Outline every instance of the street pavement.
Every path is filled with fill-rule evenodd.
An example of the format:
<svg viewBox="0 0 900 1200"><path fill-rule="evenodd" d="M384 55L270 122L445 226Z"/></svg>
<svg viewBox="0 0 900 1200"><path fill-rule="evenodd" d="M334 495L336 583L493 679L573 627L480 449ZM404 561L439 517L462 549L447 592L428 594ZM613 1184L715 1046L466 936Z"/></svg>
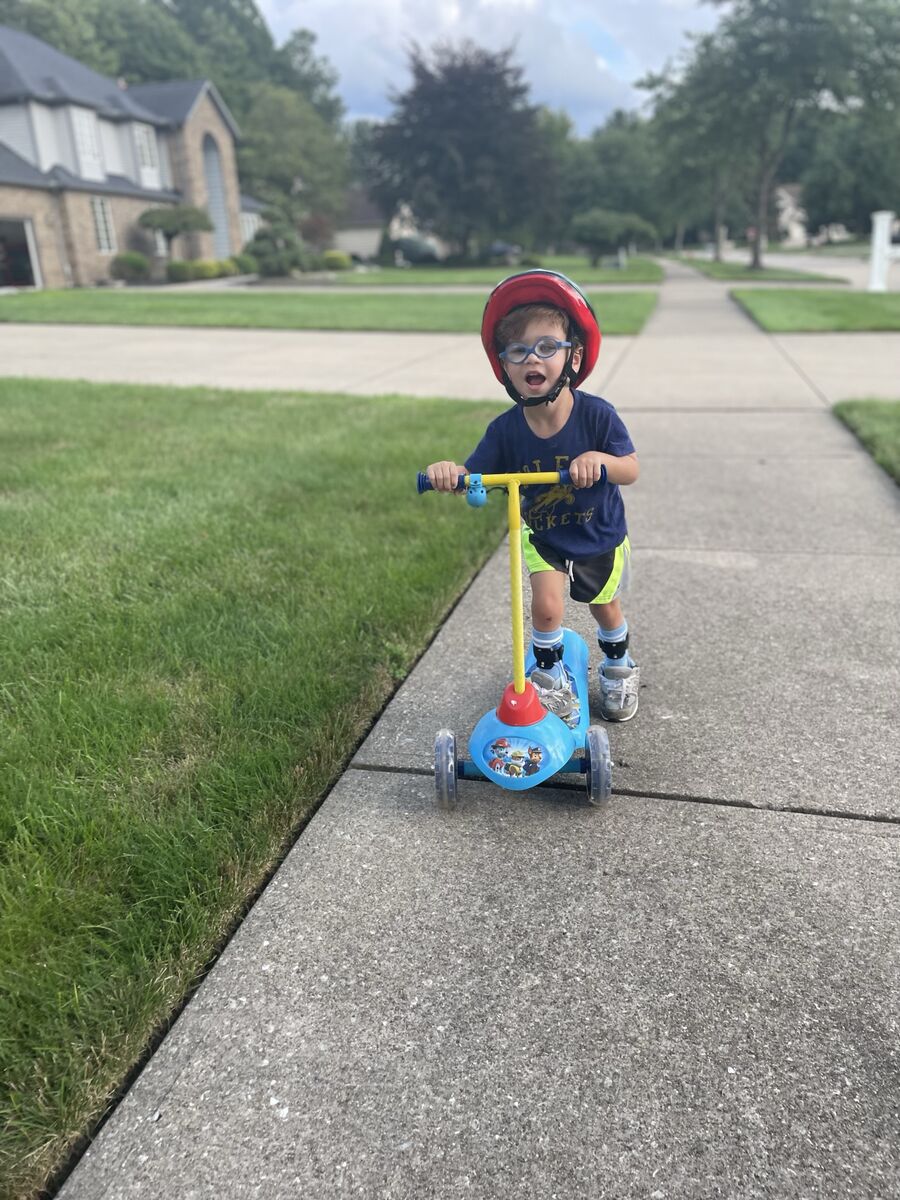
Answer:
<svg viewBox="0 0 900 1200"><path fill-rule="evenodd" d="M61 1190L63 1200L165 1197L642 1198L886 1198L900 1193L900 931L900 746L896 730L900 653L900 493L827 410L835 395L899 394L900 335L885 335L848 354L859 369L847 391L828 354L803 355L794 338L767 337L729 301L724 288L670 264L657 311L639 338L606 340L594 382L621 411L641 455L642 477L626 494L636 579L626 607L643 681L638 717L610 730L615 792L607 810L585 808L578 778L522 794L463 782L457 811L437 810L429 771L435 730L451 726L462 742L509 678L511 650L505 547L486 564L392 701L219 960ZM348 335L358 356L330 386L374 382L413 394L475 394L475 368L489 376L476 340L409 337L407 361L393 364L379 336ZM306 387L334 341L295 339L295 378L229 385ZM591 638L590 615L570 605L568 623ZM410 501L426 512L446 497L415 497L410 463Z"/></svg>

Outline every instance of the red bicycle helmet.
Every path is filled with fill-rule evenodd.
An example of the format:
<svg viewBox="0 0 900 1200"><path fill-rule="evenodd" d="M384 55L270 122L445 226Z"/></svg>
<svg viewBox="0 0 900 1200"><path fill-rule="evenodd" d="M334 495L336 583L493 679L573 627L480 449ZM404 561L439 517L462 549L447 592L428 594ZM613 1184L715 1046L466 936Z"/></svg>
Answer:
<svg viewBox="0 0 900 1200"><path fill-rule="evenodd" d="M589 375L596 365L600 350L601 334L594 309L577 285L560 273L542 269L533 269L509 276L498 284L490 294L484 310L481 333L482 342L496 377L519 404L525 402L511 386L495 343L495 334L498 323L513 309L530 304L549 304L564 311L570 324L577 327L583 343L582 360L576 373L571 367L572 351L570 350L558 390L568 381L573 388Z"/></svg>

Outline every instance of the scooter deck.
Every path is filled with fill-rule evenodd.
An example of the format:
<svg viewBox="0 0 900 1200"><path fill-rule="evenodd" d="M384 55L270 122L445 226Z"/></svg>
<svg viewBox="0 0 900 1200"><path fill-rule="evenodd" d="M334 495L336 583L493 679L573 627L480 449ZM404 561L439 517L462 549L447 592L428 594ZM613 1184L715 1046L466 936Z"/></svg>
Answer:
<svg viewBox="0 0 900 1200"><path fill-rule="evenodd" d="M580 635L571 629L563 628L563 663L570 678L576 706L571 716L564 718L564 723L577 735L575 745L582 748L590 722L589 699L589 651L586 643ZM525 666L526 677L530 677L537 664L532 650L528 651Z"/></svg>
<svg viewBox="0 0 900 1200"><path fill-rule="evenodd" d="M588 699L588 648L583 639L572 630L564 629L564 659L577 705L567 722L548 710L542 720L533 725L515 726L504 724L493 710L480 719L469 740L470 761L475 772L507 789L522 790L536 786L561 771L583 771L583 756L590 719ZM526 661L526 676L537 665L532 654ZM464 763L460 777L471 778L470 764Z"/></svg>

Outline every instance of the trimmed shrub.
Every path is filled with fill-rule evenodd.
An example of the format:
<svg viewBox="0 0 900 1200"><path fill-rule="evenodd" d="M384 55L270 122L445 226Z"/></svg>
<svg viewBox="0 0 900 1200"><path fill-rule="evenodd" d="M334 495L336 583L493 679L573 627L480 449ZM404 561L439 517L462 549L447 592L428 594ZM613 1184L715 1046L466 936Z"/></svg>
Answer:
<svg viewBox="0 0 900 1200"><path fill-rule="evenodd" d="M128 251L113 258L111 265L111 274L113 278L123 280L130 283L140 282L148 279L150 275L150 263L146 255L136 251Z"/></svg>
<svg viewBox="0 0 900 1200"><path fill-rule="evenodd" d="M191 281L194 277L193 268L194 264L188 260L176 260L167 262L166 271L167 280L172 283L181 283Z"/></svg>
<svg viewBox="0 0 900 1200"><path fill-rule="evenodd" d="M333 271L343 271L352 269L352 260L346 252L335 249L330 249L325 251L322 257L324 268Z"/></svg>
<svg viewBox="0 0 900 1200"><path fill-rule="evenodd" d="M209 280L219 277L220 272L219 267L219 262L215 260L198 259L192 261L193 274L193 278L199 280Z"/></svg>
<svg viewBox="0 0 900 1200"><path fill-rule="evenodd" d="M233 260L237 267L240 274L255 274L258 270L258 264L256 259L251 253L243 252L238 254L234 255Z"/></svg>
<svg viewBox="0 0 900 1200"><path fill-rule="evenodd" d="M260 229L245 249L257 260L259 274L268 277L288 276L293 270L309 270L311 265L311 254L294 229L282 219Z"/></svg>
<svg viewBox="0 0 900 1200"><path fill-rule="evenodd" d="M233 259L229 258L224 260L219 260L218 265L218 275L221 277L228 277L238 275L238 269L237 265Z"/></svg>

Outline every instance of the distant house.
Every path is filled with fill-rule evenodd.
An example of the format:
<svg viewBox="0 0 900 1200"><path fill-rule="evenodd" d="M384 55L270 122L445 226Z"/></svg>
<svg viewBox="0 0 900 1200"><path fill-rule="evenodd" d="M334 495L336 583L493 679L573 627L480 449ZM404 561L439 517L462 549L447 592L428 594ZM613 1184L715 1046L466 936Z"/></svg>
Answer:
<svg viewBox="0 0 900 1200"><path fill-rule="evenodd" d="M165 242L137 225L138 216L149 207L186 204L207 210L215 231L181 236L179 249L185 257L227 258L245 245L246 217L258 221L256 210L244 213L236 165L237 125L214 85L205 79L130 86L102 76L31 35L0 25L0 286L89 286L109 280L112 257L131 248L163 258Z"/></svg>
<svg viewBox="0 0 900 1200"><path fill-rule="evenodd" d="M436 258L444 258L449 252L449 246L440 239L430 234L422 232L409 205L402 203L388 223L363 187L357 185L348 189L345 198L344 215L334 235L333 241L335 248L343 250L358 260L372 260L378 255L384 234L395 243L407 238L419 241L431 248Z"/></svg>

